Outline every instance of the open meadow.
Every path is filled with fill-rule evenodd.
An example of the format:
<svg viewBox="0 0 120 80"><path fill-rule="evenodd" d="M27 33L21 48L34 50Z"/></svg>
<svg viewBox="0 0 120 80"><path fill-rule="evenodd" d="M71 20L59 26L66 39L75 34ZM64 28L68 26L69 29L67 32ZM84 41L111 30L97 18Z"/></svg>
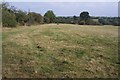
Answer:
<svg viewBox="0 0 120 80"><path fill-rule="evenodd" d="M12 78L59 78L63 77L76 78L92 78L96 77L105 78L109 78L118 77L118 66L117 62L118 56L118 27L116 26L101 26L83 25L63 24L58 24L60 25L54 24L42 24L44 25L26 26L20 26L16 28L9 28L3 27L2 36L2 42L3 64L3 77Z"/></svg>

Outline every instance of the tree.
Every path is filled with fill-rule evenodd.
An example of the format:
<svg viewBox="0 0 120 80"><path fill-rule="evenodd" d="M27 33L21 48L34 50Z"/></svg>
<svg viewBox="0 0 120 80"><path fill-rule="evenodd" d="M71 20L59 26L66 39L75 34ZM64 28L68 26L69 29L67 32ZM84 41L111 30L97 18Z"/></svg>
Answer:
<svg viewBox="0 0 120 80"><path fill-rule="evenodd" d="M3 27L16 27L17 23L16 18L14 14L9 12L10 11L4 10L2 12L3 16L2 14L2 21Z"/></svg>
<svg viewBox="0 0 120 80"><path fill-rule="evenodd" d="M44 15L44 22L49 23L54 23L55 21L56 16L55 15L52 10L47 11Z"/></svg>
<svg viewBox="0 0 120 80"><path fill-rule="evenodd" d="M112 22L110 21L111 20L106 17L101 17L98 19L99 23L101 23L103 25L111 25Z"/></svg>
<svg viewBox="0 0 120 80"><path fill-rule="evenodd" d="M31 13L32 17L34 17L34 21L37 23L42 23L43 22L42 15L34 12Z"/></svg>
<svg viewBox="0 0 120 80"><path fill-rule="evenodd" d="M19 10L14 14L16 14L16 18L17 22L21 25L24 25L26 23L27 19L27 13L24 12L20 10Z"/></svg>
<svg viewBox="0 0 120 80"><path fill-rule="evenodd" d="M80 15L80 21L84 22L85 25L87 21L88 20L90 19L89 13L87 12L82 12Z"/></svg>
<svg viewBox="0 0 120 80"><path fill-rule="evenodd" d="M77 24L78 23L78 19L77 16L73 15L75 16L73 16L74 24Z"/></svg>
<svg viewBox="0 0 120 80"><path fill-rule="evenodd" d="M50 18L46 17L44 17L44 22L46 23L50 23Z"/></svg>
<svg viewBox="0 0 120 80"><path fill-rule="evenodd" d="M112 24L112 25L116 26L120 26L120 17L116 17L118 18L113 18L111 22Z"/></svg>
<svg viewBox="0 0 120 80"><path fill-rule="evenodd" d="M16 27L17 25L16 17L14 13L10 11L12 10L7 7L9 7L8 3L3 3L2 6L2 23L3 27Z"/></svg>
<svg viewBox="0 0 120 80"><path fill-rule="evenodd" d="M30 12L28 15L28 23L31 24L39 24L43 23L43 20L42 15L34 12Z"/></svg>
<svg viewBox="0 0 120 80"><path fill-rule="evenodd" d="M77 16L74 15L73 18L75 20L77 20Z"/></svg>

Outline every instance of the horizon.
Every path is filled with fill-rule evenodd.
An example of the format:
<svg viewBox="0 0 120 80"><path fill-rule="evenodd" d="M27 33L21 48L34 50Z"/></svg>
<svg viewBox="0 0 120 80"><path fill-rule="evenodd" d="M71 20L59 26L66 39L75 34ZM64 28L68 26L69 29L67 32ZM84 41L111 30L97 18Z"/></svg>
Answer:
<svg viewBox="0 0 120 80"><path fill-rule="evenodd" d="M76 15L74 16L79 16L81 12L85 11L89 12L90 16L99 17L118 17L118 3L116 2L9 2L10 6L13 6L17 8L18 9L28 12L29 8L31 12L35 12L41 14L43 16L48 10L52 10L57 17L67 17L72 16Z"/></svg>

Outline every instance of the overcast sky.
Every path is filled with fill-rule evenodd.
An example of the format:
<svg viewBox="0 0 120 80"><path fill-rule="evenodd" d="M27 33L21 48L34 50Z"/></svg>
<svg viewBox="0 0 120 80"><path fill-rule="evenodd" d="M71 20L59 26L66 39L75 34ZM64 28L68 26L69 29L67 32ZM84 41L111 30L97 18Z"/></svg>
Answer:
<svg viewBox="0 0 120 80"><path fill-rule="evenodd" d="M120 1L120 0L3 0L1 1L12 2L116 2Z"/></svg>
<svg viewBox="0 0 120 80"><path fill-rule="evenodd" d="M49 10L53 10L57 17L58 16L71 16L76 15L77 17L80 13L80 12L84 11L88 11L89 12L91 16L113 16L111 17L116 16L118 16L118 3L116 2L10 2L10 5L12 5L16 7L17 9L21 9L25 11L28 11L30 9L31 12L36 12L42 14L43 16L45 12Z"/></svg>

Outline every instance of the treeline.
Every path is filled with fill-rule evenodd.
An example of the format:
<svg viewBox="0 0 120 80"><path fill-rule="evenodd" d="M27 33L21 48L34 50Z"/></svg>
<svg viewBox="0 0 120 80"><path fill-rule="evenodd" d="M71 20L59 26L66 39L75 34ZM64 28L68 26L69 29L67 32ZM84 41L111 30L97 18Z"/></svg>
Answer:
<svg viewBox="0 0 120 80"><path fill-rule="evenodd" d="M113 25L118 26L120 25L119 21L120 23L120 17L94 17L89 15L89 12L84 12L80 13L80 15L79 16L75 16L74 14L74 16L66 17L56 17L56 16L52 10L47 11L44 15L43 17L41 14L33 12L30 12L30 10L27 12L21 10L17 10L14 6L11 6L7 3L2 3L2 23L3 27L15 27L19 25L20 26L26 26L24 25L28 26L38 24L42 24L57 23L57 24L62 23L72 24L87 25Z"/></svg>
<svg viewBox="0 0 120 80"><path fill-rule="evenodd" d="M16 27L18 25L22 26L25 25L29 26L33 24L42 24L43 23L43 19L42 15L34 12L26 12L21 10L17 10L14 6L11 6L7 3L3 3L2 6L2 21L3 27Z"/></svg>
<svg viewBox="0 0 120 80"><path fill-rule="evenodd" d="M56 21L54 22L59 23L63 23L74 24L87 25L109 25L120 26L120 17L91 17L87 20L86 21L82 20L81 20L79 16L72 16L74 17L71 16L69 17L56 17Z"/></svg>

